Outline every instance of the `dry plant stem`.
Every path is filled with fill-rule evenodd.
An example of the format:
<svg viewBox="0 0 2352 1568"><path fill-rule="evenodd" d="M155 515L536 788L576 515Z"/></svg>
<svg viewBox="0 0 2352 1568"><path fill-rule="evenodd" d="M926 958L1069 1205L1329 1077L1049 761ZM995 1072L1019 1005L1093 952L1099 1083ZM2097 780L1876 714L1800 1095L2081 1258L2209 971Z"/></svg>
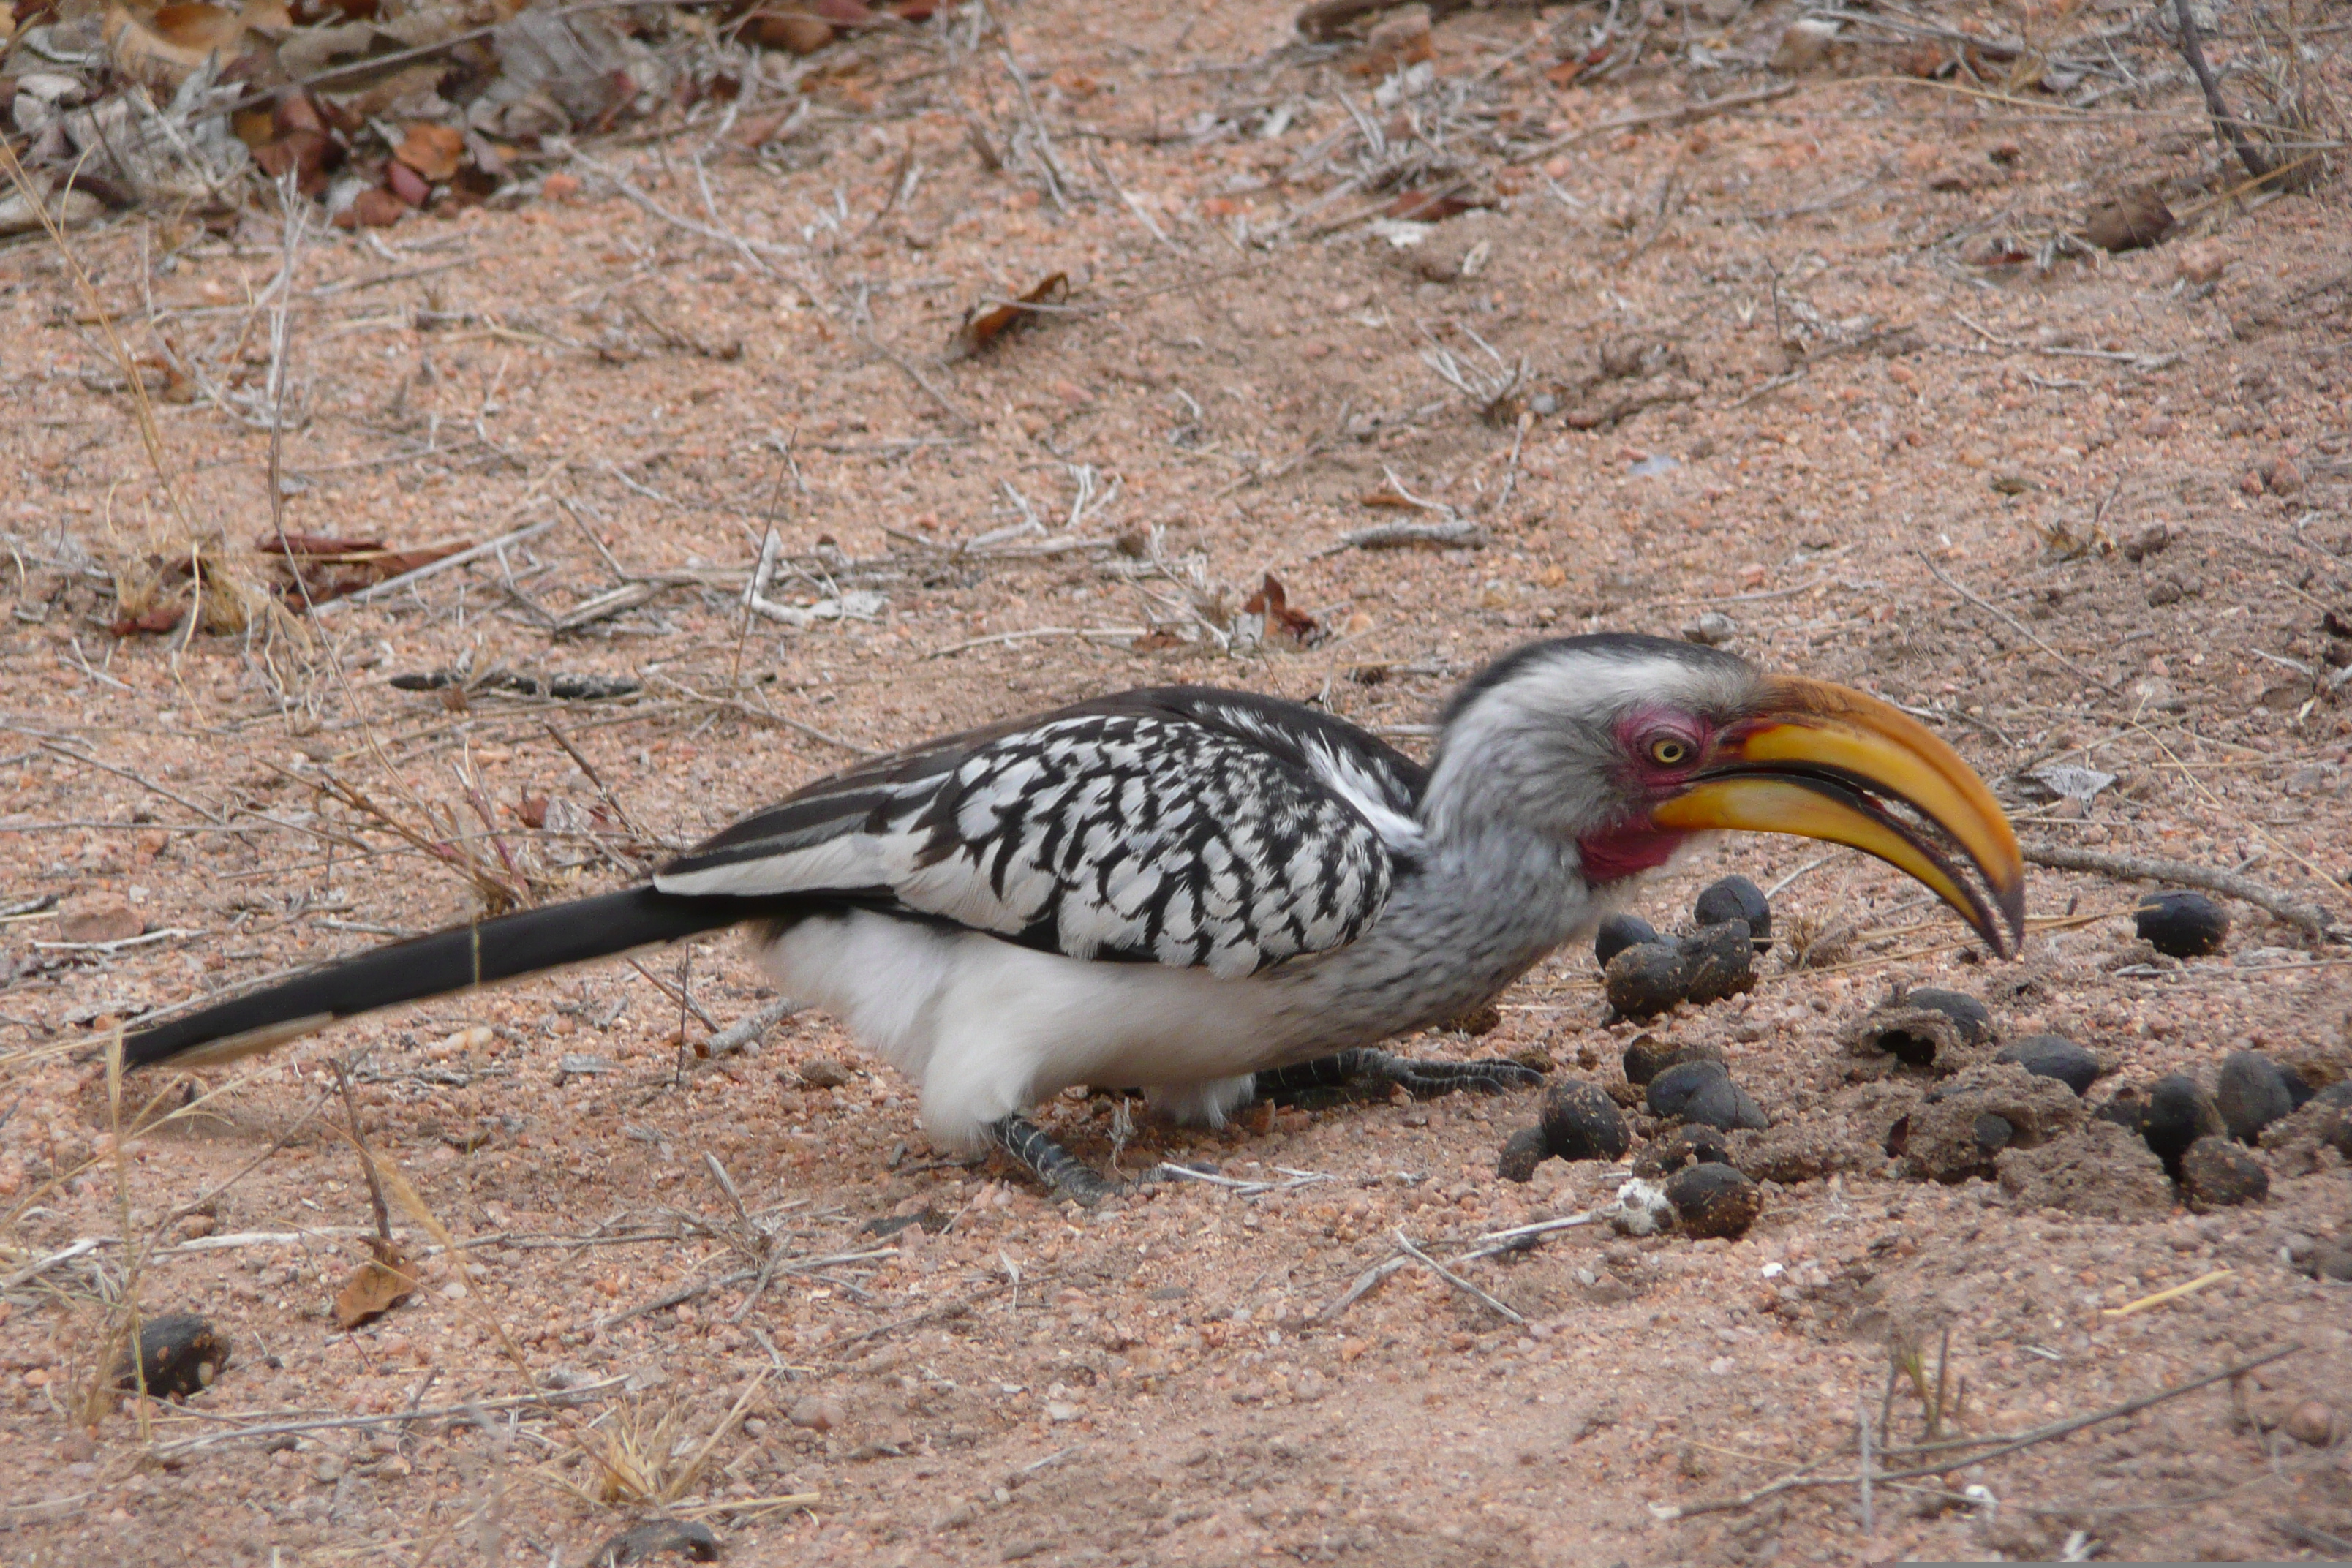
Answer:
<svg viewBox="0 0 2352 1568"><path fill-rule="evenodd" d="M2257 181L2267 181L2276 172L2266 156L2256 150L2246 134L2244 123L2230 112L2221 94L2218 81L2205 57L2198 29L2187 0L2173 0L2173 14L2179 31L2179 49L2199 81L2217 138L2226 151L2233 152L2251 177Z"/></svg>
<svg viewBox="0 0 2352 1568"><path fill-rule="evenodd" d="M13 146L0 137L0 160L17 193L35 214L73 278L86 305L102 329L131 398L137 423L151 465L173 510L191 541L198 534L194 516L181 488L166 468L161 437L143 381L118 331L111 313L105 310L77 254L71 249L44 199L36 191Z"/></svg>
<svg viewBox="0 0 2352 1568"><path fill-rule="evenodd" d="M158 1458L178 1455L243 1439L314 1431L359 1428L464 1416L477 1410L507 1409L536 1405L555 1408L559 1403L574 1403L625 1384L625 1377L614 1377L603 1382L564 1390L551 1390L436 1407L415 1408L393 1414L322 1417L247 1426L163 1445L156 1450ZM188 1414L206 1416L208 1413L190 1408Z"/></svg>
<svg viewBox="0 0 2352 1568"><path fill-rule="evenodd" d="M2180 861L2109 853L2057 845L2032 844L2022 847L2026 860L2051 868L2098 873L2124 879L2151 879L2206 889L2250 903L2323 941L2345 940L2323 909L2293 900L2239 873Z"/></svg>
<svg viewBox="0 0 2352 1568"><path fill-rule="evenodd" d="M1629 115L1570 132L1514 156L1509 163L1519 164L1536 163L1580 142L1623 130L1657 124L1683 125L1717 114L1771 101L1798 92L1801 84L1787 83L1753 92L1727 96L1675 109Z"/></svg>
<svg viewBox="0 0 2352 1568"><path fill-rule="evenodd" d="M1970 604L1992 616L2043 650L2068 670L2097 686L2112 696L2119 693L2114 685L2075 663L2012 616L1980 597L1942 571L1923 550L1918 552L1919 558L1937 579Z"/></svg>
<svg viewBox="0 0 2352 1568"><path fill-rule="evenodd" d="M2058 1422L2012 1437L1997 1436L1950 1443L1952 1449L1993 1445L1985 1451L1909 1470L1876 1472L1874 1479L1879 1484L1941 1475L1958 1463L1980 1464L2061 1437L2093 1426L2128 1415L2219 1382L2231 1380L2302 1351L2301 1343L2293 1343L2188 1382L2086 1415ZM1766 1498L1800 1488L1856 1486L1860 1474L1814 1478L1800 1472L1733 1497L1682 1506L1651 1505L1651 1513L1663 1522L1747 1508Z"/></svg>
<svg viewBox="0 0 2352 1568"><path fill-rule="evenodd" d="M1424 1266L1444 1281L1469 1296L1516 1326L1524 1326L1527 1321L1524 1316L1473 1283L1439 1263L1417 1247L1401 1229L1396 1234L1397 1244L1403 1252Z"/></svg>
<svg viewBox="0 0 2352 1568"><path fill-rule="evenodd" d="M108 1332L101 1336L96 1366L82 1414L83 1425L94 1429L107 1409L117 1346L125 1349L131 1369L139 1440L142 1446L152 1444L145 1362L140 1352L142 1334L138 1292L141 1279L140 1254L134 1253L125 1273L121 1289L120 1331L110 1321ZM127 1157L121 1115L123 1036L118 1027L108 1041L105 1070L111 1150L121 1234L128 1239L132 1233Z"/></svg>
<svg viewBox="0 0 2352 1568"><path fill-rule="evenodd" d="M331 1061L346 1113L347 1127L342 1133L359 1154L369 1194L376 1229L375 1244L379 1260L388 1258L396 1247L392 1234L387 1202L373 1158L365 1143L345 1061L340 1056Z"/></svg>

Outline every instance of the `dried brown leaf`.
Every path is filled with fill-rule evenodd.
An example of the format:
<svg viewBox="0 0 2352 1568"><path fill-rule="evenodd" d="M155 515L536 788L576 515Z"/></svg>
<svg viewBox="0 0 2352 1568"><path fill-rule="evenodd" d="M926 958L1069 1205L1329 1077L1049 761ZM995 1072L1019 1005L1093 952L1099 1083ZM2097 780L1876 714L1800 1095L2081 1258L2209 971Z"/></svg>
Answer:
<svg viewBox="0 0 2352 1568"><path fill-rule="evenodd" d="M351 1276L334 1300L333 1307L337 1326L347 1331L390 1310L415 1292L417 1283L410 1259L396 1245L378 1239L370 1241L374 1256Z"/></svg>
<svg viewBox="0 0 2352 1568"><path fill-rule="evenodd" d="M991 347L999 339L1040 313L1034 308L1066 299L1068 291L1067 273L1055 271L1015 301L1001 304L983 310L974 307L950 342L947 356L951 362L975 356Z"/></svg>

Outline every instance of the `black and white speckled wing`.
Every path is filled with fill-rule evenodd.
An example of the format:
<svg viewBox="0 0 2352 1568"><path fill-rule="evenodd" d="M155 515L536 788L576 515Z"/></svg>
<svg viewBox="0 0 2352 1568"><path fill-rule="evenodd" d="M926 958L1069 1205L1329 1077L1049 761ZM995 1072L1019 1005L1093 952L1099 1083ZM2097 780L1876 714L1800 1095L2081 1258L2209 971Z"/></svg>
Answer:
<svg viewBox="0 0 2352 1568"><path fill-rule="evenodd" d="M1155 963L1232 976L1352 942L1379 918L1396 876L1418 853L1421 767L1364 732L1297 705L1207 689L1174 688L1136 692L938 742L820 783L708 841L656 877L666 893L759 897L803 895L952 923L1080 959Z"/></svg>

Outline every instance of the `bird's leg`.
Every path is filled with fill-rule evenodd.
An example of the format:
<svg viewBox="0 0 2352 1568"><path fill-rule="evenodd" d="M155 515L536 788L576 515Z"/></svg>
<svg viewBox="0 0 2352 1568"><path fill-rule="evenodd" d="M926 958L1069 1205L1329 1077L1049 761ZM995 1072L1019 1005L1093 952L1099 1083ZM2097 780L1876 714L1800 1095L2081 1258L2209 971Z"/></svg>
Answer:
<svg viewBox="0 0 2352 1568"><path fill-rule="evenodd" d="M1355 1080L1369 1079L1399 1085L1416 1096L1426 1097L1468 1089L1493 1094L1535 1086L1543 1080L1538 1070L1502 1058L1466 1062L1408 1058L1380 1048L1363 1047L1339 1051L1294 1066L1257 1072L1255 1086L1257 1098L1269 1099L1321 1089L1343 1087Z"/></svg>
<svg viewBox="0 0 2352 1568"><path fill-rule="evenodd" d="M986 1130L990 1142L1015 1161L1057 1194L1070 1197L1089 1207L1119 1191L1118 1185L1102 1176L1063 1147L1026 1117L1014 1113L989 1124Z"/></svg>

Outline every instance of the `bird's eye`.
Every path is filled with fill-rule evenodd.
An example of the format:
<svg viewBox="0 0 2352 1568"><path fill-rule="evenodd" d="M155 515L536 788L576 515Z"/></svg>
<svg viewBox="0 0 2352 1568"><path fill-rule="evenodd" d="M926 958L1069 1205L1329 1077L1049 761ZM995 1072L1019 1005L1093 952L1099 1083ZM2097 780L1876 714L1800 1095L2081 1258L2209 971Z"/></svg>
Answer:
<svg viewBox="0 0 2352 1568"><path fill-rule="evenodd" d="M1650 742L1648 753L1652 761L1660 766L1671 768L1682 766L1691 755L1691 748L1685 741L1672 737L1662 737Z"/></svg>

